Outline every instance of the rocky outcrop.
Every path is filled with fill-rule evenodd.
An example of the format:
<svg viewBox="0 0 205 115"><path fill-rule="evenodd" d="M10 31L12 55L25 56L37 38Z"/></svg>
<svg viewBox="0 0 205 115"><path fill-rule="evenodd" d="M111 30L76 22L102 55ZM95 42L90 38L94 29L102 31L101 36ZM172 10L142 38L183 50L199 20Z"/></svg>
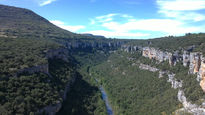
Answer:
<svg viewBox="0 0 205 115"><path fill-rule="evenodd" d="M196 52L192 52L191 54L190 52L190 62L189 69L189 73L194 74L198 72L199 72L200 67L201 63L201 53Z"/></svg>
<svg viewBox="0 0 205 115"><path fill-rule="evenodd" d="M16 74L12 75L16 77L23 73L34 74L32 73L37 73L39 72L44 73L50 76L51 78L51 75L49 73L49 67L48 62L45 64L39 65L27 68L22 69L15 73ZM65 61L68 61L68 50L67 50L63 48L59 48L61 49L57 49L46 51L45 50L47 60L50 59L55 59L53 58L61 59Z"/></svg>
<svg viewBox="0 0 205 115"><path fill-rule="evenodd" d="M33 74L34 73L39 72L44 73L50 76L48 66L48 64L46 64L42 65L34 66L32 67L19 70L17 73L16 72L14 76L16 77L23 73Z"/></svg>
<svg viewBox="0 0 205 115"><path fill-rule="evenodd" d="M164 76L165 74L169 72L165 71L161 71L160 69L159 74L159 78L165 77Z"/></svg>
<svg viewBox="0 0 205 115"><path fill-rule="evenodd" d="M152 67L148 65L142 64L140 64L139 67L140 69L147 70L153 72L157 72L158 70L159 74L159 78L163 77L163 75L167 74L168 78L167 82L170 82L172 86L172 88L177 89L177 88L181 88L182 86L182 81L181 80L177 80L175 77L175 74L172 73L168 71L164 71L157 69L159 68Z"/></svg>
<svg viewBox="0 0 205 115"><path fill-rule="evenodd" d="M107 48L112 49L116 49L122 46L125 42L123 41L103 41L105 42L98 40L100 41L94 41L90 42L89 40L85 41L81 40L69 40L66 42L61 42L62 46L63 45L68 49L80 49L91 48L102 49Z"/></svg>
<svg viewBox="0 0 205 115"><path fill-rule="evenodd" d="M179 81L175 78L175 74L171 73L172 74L168 74L168 81L166 82L170 82L172 86L172 88L177 89L177 88L181 88L182 86L182 81L181 80Z"/></svg>
<svg viewBox="0 0 205 115"><path fill-rule="evenodd" d="M159 69L152 67L148 65L142 64L140 64L139 68L145 70L152 71L150 72L155 72L159 71Z"/></svg>
<svg viewBox="0 0 205 115"><path fill-rule="evenodd" d="M68 50L64 48L59 48L61 49L53 49L46 52L46 58L48 59L52 59L56 58L57 59L61 59L67 62L68 60Z"/></svg>
<svg viewBox="0 0 205 115"><path fill-rule="evenodd" d="M177 98L178 96L178 100L183 104L184 109L190 113L194 114L195 115L205 115L205 108L203 108L195 104L193 104L189 102L188 102L186 98L183 90L179 90L178 93Z"/></svg>
<svg viewBox="0 0 205 115"><path fill-rule="evenodd" d="M177 89L178 89L178 92L177 97L180 103L181 102L183 106L184 107L176 111L176 115L177 115L181 112L179 111L185 111L195 115L205 115L205 107L204 109L205 105L204 107L203 104L199 106L195 104L190 103L192 102L187 101L187 99L185 95L183 90L181 89L183 82L182 80L178 80L175 78L175 74L173 73L168 72L170 71L163 71L159 70L159 74L164 74L162 75L166 74L168 75L168 79L167 82L170 82L172 86L172 88ZM144 64L140 64L139 68L150 71L151 70L152 72L156 72L156 71L152 71L153 70L148 68L155 68L148 65L145 66ZM156 68L154 69L156 70Z"/></svg>
<svg viewBox="0 0 205 115"><path fill-rule="evenodd" d="M183 61L181 62L183 62L183 66L187 67L188 65L189 67L190 61L190 53L188 51L184 51L182 57L183 57Z"/></svg>
<svg viewBox="0 0 205 115"><path fill-rule="evenodd" d="M154 59L160 62L167 61L169 61L170 66L171 65L175 65L180 56L176 53L177 54L173 54L169 52L164 51L166 52L164 52L160 50L150 47L144 47L142 51L142 56L147 57L150 59Z"/></svg>
<svg viewBox="0 0 205 115"><path fill-rule="evenodd" d="M203 58L201 53L199 52L188 52L193 50L193 46L189 48L189 50L183 51L183 54L181 55L179 55L179 52L175 51L177 52L172 53L168 52L164 52L160 50L150 47L144 47L142 52L142 56L147 57L151 59L154 59L160 62L162 62L168 60L170 65L176 65L177 62L182 61L184 67L189 67L189 72L187 73L193 74L197 74L197 81L201 82L200 83L200 85L203 91L205 92L205 62ZM161 72L160 74L160 78L162 76Z"/></svg>
<svg viewBox="0 0 205 115"><path fill-rule="evenodd" d="M131 52L131 53L139 50L142 49L140 46L126 45L122 45L121 48L121 50L127 52Z"/></svg>
<svg viewBox="0 0 205 115"><path fill-rule="evenodd" d="M199 71L197 75L197 80L200 81L200 85L203 91L205 92L205 58L202 58L201 63L201 65Z"/></svg>

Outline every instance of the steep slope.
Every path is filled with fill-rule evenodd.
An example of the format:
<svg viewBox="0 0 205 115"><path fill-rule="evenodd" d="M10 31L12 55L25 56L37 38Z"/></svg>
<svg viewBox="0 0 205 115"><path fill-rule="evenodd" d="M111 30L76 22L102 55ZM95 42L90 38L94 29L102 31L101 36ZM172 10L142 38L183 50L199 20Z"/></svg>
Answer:
<svg viewBox="0 0 205 115"><path fill-rule="evenodd" d="M19 114L23 115L43 113L54 114L61 108L62 102L66 99L66 95L69 91L71 86L75 80L79 80L83 81L79 78L79 73L76 69L76 63L74 58L70 55L70 51L75 49L82 48L89 48L90 51L93 48L104 48L109 47L109 41L104 38L101 41L100 39L95 41L95 36L87 36L75 34L57 27L45 19L36 14L30 10L8 6L0 5L0 52L0 114L6 115ZM99 92L95 86L93 86L94 92L92 95L90 93L88 96L96 100L102 101L100 97ZM104 104L102 103L93 104L96 102L93 102L89 104L92 105L93 110L98 109L98 105ZM102 111L104 109L102 106Z"/></svg>
<svg viewBox="0 0 205 115"><path fill-rule="evenodd" d="M49 21L40 16L29 10L20 8L12 7L8 6L0 5L0 23L1 27L0 30L0 34L1 36L20 37L26 37L30 38L35 37L46 38L50 37L54 38L59 37L73 38L78 35L71 32L67 31L66 31L57 27L49 22Z"/></svg>

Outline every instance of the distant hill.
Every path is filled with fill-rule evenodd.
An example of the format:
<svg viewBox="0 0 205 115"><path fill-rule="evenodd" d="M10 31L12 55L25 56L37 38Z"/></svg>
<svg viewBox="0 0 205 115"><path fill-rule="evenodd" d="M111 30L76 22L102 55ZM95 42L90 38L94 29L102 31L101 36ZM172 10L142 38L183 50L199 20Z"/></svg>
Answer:
<svg viewBox="0 0 205 115"><path fill-rule="evenodd" d="M0 5L0 26L1 24L0 31L0 36L7 37L5 36L16 37L27 37L32 38L30 37L53 38L88 38L88 36L84 36L79 34L76 34L66 30L60 28L54 25L44 18L40 16L32 11L27 9L19 8L10 6Z"/></svg>

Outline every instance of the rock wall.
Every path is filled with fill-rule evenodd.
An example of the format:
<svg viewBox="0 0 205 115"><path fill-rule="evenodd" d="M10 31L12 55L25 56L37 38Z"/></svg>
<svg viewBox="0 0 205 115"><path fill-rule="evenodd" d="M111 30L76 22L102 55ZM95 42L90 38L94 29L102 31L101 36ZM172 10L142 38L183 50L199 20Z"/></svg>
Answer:
<svg viewBox="0 0 205 115"><path fill-rule="evenodd" d="M144 47L142 50L142 56L147 57L150 59L154 59L160 62L167 61L168 61L170 65L176 65L176 62L181 59L179 59L180 57L176 51L174 54L173 54L169 52L164 52L160 50L150 47Z"/></svg>
<svg viewBox="0 0 205 115"><path fill-rule="evenodd" d="M46 52L46 58L49 59L55 59L53 58L61 59L67 62L68 60L68 53L69 53L67 49L63 48L59 48L61 49L56 49L50 50Z"/></svg>
<svg viewBox="0 0 205 115"><path fill-rule="evenodd" d="M183 90L179 90L178 93L178 95L177 96L179 101L183 104L184 110L185 110L195 115L205 115L205 108L203 107L201 107L195 104L193 104L190 102L188 102L186 98Z"/></svg>
<svg viewBox="0 0 205 115"><path fill-rule="evenodd" d="M205 58L202 58L201 63L201 65L199 71L197 75L197 80L200 81L200 85L203 91L205 92Z"/></svg>
<svg viewBox="0 0 205 115"><path fill-rule="evenodd" d="M46 64L34 66L32 67L22 69L15 73L16 74L12 75L16 77L23 73L27 73L31 74L39 72L44 73L50 76L51 78L51 75L49 73L49 68L48 61ZM55 59L53 58L61 59L65 61L68 61L68 50L62 48L60 49L50 50L46 52L46 58L49 59Z"/></svg>
<svg viewBox="0 0 205 115"><path fill-rule="evenodd" d="M174 53L166 52L167 51L162 51L158 49L151 47L143 47L127 45L120 46L122 51L131 52L138 51L142 51L142 56L147 57L150 59L154 59L160 62L167 61L168 61L170 65L176 65L176 63L181 61L185 67L189 67L189 69L188 73L191 74L197 74L197 81L201 82L200 83L200 85L203 91L205 92L205 59L200 52L190 52L193 51L194 46L192 46L186 50L183 51L183 54L180 54L179 51L175 51ZM151 68L141 65L142 69L144 66L144 68L151 69ZM160 74L160 77L162 77L162 71Z"/></svg>
<svg viewBox="0 0 205 115"><path fill-rule="evenodd" d="M187 67L188 65L189 67L190 61L190 53L188 51L184 51L182 56L183 58L183 66Z"/></svg>
<svg viewBox="0 0 205 115"><path fill-rule="evenodd" d="M16 73L15 74L14 76L16 77L21 74L23 73L27 73L32 74L37 72L41 72L46 74L49 75L51 75L49 73L48 64L43 64L45 65L32 66L34 67L27 68L20 70Z"/></svg>
<svg viewBox="0 0 205 115"><path fill-rule="evenodd" d="M121 48L121 50L127 52L132 52L130 53L141 50L143 48L139 46L129 45L122 45Z"/></svg>
<svg viewBox="0 0 205 115"><path fill-rule="evenodd" d="M162 71L156 68L154 69L157 70L155 69L159 70L159 74L159 76L161 76L161 77L158 78L160 78L163 76L160 75L160 74L164 74L162 75L166 74L168 75L168 79L167 82L170 82L172 86L172 88L177 89L178 89L178 92L177 97L180 103L181 102L183 106L183 108L176 111L176 115L181 115L179 111L187 111L192 114L195 115L205 115L205 106L203 104L199 106L200 105L192 104L191 102L187 101L187 99L185 95L183 90L181 88L183 84L183 81L182 80L178 80L175 78L175 74L173 73L168 72L170 71ZM140 64L139 68L144 69L142 70L147 70L153 72L158 72L156 71L152 71L154 70L148 68L155 68L148 65ZM143 67L140 66L144 65L143 66Z"/></svg>
<svg viewBox="0 0 205 115"><path fill-rule="evenodd" d="M197 74L197 81L201 82L200 83L200 85L203 91L205 92L205 59L200 52L190 52L190 53L186 51L184 51L183 58L183 64L185 67L189 66L189 73L192 74Z"/></svg>
<svg viewBox="0 0 205 115"><path fill-rule="evenodd" d="M96 48L100 49L107 48L112 48L116 49L122 46L125 42L121 41L113 41L107 42L109 41L105 42L95 41L91 42L87 41L73 40L74 41L61 42L61 44L63 44L66 48L71 49L77 49L92 48Z"/></svg>
<svg viewBox="0 0 205 115"><path fill-rule="evenodd" d="M154 59L160 62L166 61L168 60L170 65L176 65L177 62L182 61L184 67L189 67L189 69L188 73L191 74L197 74L197 81L201 82L200 83L200 85L203 91L205 92L205 60L200 52L189 52L190 50L183 51L183 54L181 55L179 55L179 52L175 51L177 52L172 53L168 52L164 52L160 50L150 47L144 47L142 50L142 56L147 57L150 59Z"/></svg>
<svg viewBox="0 0 205 115"><path fill-rule="evenodd" d="M198 72L199 72L200 67L201 63L201 54L197 52L191 52L189 57L190 61L189 68L189 73L194 74Z"/></svg>

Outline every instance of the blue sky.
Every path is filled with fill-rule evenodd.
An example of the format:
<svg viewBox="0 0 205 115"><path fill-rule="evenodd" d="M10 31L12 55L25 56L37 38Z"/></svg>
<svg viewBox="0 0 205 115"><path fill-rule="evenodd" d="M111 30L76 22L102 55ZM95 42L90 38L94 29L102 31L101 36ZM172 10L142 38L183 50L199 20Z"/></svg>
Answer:
<svg viewBox="0 0 205 115"><path fill-rule="evenodd" d="M44 17L54 24L62 28L73 32L80 33L91 33L95 35L102 35L107 37L116 38L142 39L160 37L165 36L172 35L176 36L191 32L192 33L205 32L205 0L0 0L0 4L15 6L20 7L27 8L32 10L38 14Z"/></svg>

